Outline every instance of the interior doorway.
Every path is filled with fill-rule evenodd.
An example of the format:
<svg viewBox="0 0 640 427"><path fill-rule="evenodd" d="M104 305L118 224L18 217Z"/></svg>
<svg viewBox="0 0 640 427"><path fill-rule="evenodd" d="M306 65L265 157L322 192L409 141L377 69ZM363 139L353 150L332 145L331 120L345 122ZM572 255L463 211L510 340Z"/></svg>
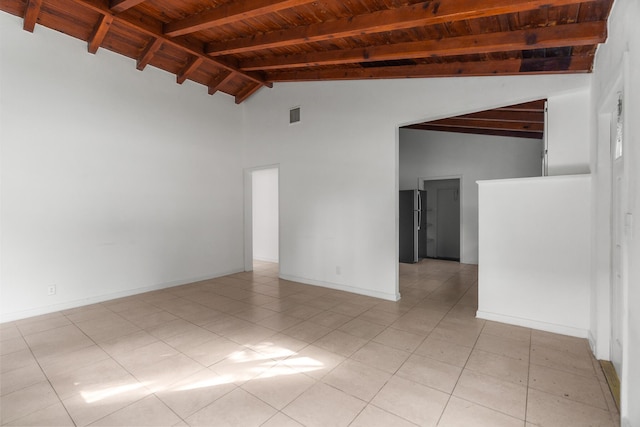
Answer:
<svg viewBox="0 0 640 427"><path fill-rule="evenodd" d="M426 194L426 200L424 212L424 226L421 230L423 234L421 241L425 242L424 249L424 258L430 258L460 261L460 229L461 225L460 204L460 178L452 178L448 179L427 179L422 181L422 186Z"/></svg>
<svg viewBox="0 0 640 427"><path fill-rule="evenodd" d="M245 271L253 271L254 263L267 264L279 264L279 166L267 166L245 170L245 219L244 223L245 239L245 253L244 257Z"/></svg>

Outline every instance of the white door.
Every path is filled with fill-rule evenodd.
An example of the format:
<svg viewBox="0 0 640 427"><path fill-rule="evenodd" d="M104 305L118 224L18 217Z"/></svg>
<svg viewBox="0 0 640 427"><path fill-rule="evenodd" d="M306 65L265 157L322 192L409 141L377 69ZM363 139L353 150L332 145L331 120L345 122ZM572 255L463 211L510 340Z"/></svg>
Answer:
<svg viewBox="0 0 640 427"><path fill-rule="evenodd" d="M622 100L619 99L618 106L611 114L611 128L610 132L612 168L612 204L611 217L612 225L611 236L612 240L611 253L611 329L611 360L619 377L622 373L623 343L623 326L624 306L623 291L625 270L624 265L624 198L624 153Z"/></svg>

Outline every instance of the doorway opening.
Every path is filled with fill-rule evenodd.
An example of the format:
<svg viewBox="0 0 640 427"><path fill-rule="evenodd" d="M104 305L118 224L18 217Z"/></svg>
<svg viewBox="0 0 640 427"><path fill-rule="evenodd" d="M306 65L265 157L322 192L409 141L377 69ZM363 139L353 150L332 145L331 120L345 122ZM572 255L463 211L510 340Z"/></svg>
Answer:
<svg viewBox="0 0 640 427"><path fill-rule="evenodd" d="M456 261L460 262L460 231L461 225L460 202L460 178L452 178L450 179L430 179L422 181L422 186L426 194L426 208L423 215L425 227L420 230L421 235L419 240L424 242L420 249L422 253L421 257Z"/></svg>
<svg viewBox="0 0 640 427"><path fill-rule="evenodd" d="M245 171L245 271L262 270L279 270L279 166L266 166L268 167L253 168Z"/></svg>

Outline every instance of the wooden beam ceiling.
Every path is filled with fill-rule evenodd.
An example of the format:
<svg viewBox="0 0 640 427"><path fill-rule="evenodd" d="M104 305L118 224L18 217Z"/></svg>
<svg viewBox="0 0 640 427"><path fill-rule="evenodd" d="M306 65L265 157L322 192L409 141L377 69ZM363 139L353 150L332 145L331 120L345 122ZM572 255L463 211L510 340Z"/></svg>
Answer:
<svg viewBox="0 0 640 427"><path fill-rule="evenodd" d="M141 71L149 64L174 74L179 85L190 79L206 87L209 93L225 92L241 102L265 86L272 87L273 82L330 80L508 75L591 72L596 46L606 40L607 20L613 0L455 0L445 1L404 0L398 1L361 0L243 0L2 0L0 10L23 17L24 30L34 31L36 22L86 41L90 54L106 48L133 59Z"/></svg>

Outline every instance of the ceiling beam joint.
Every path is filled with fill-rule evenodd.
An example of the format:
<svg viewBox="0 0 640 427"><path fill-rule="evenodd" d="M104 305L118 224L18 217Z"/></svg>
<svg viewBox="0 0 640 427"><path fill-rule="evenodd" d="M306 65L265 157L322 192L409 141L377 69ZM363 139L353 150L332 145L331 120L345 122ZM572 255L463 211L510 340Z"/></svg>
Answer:
<svg viewBox="0 0 640 427"><path fill-rule="evenodd" d="M102 15L94 28L93 32L89 38L88 43L88 52L94 54L95 54L101 45L105 38L113 21L113 17L110 15Z"/></svg>

